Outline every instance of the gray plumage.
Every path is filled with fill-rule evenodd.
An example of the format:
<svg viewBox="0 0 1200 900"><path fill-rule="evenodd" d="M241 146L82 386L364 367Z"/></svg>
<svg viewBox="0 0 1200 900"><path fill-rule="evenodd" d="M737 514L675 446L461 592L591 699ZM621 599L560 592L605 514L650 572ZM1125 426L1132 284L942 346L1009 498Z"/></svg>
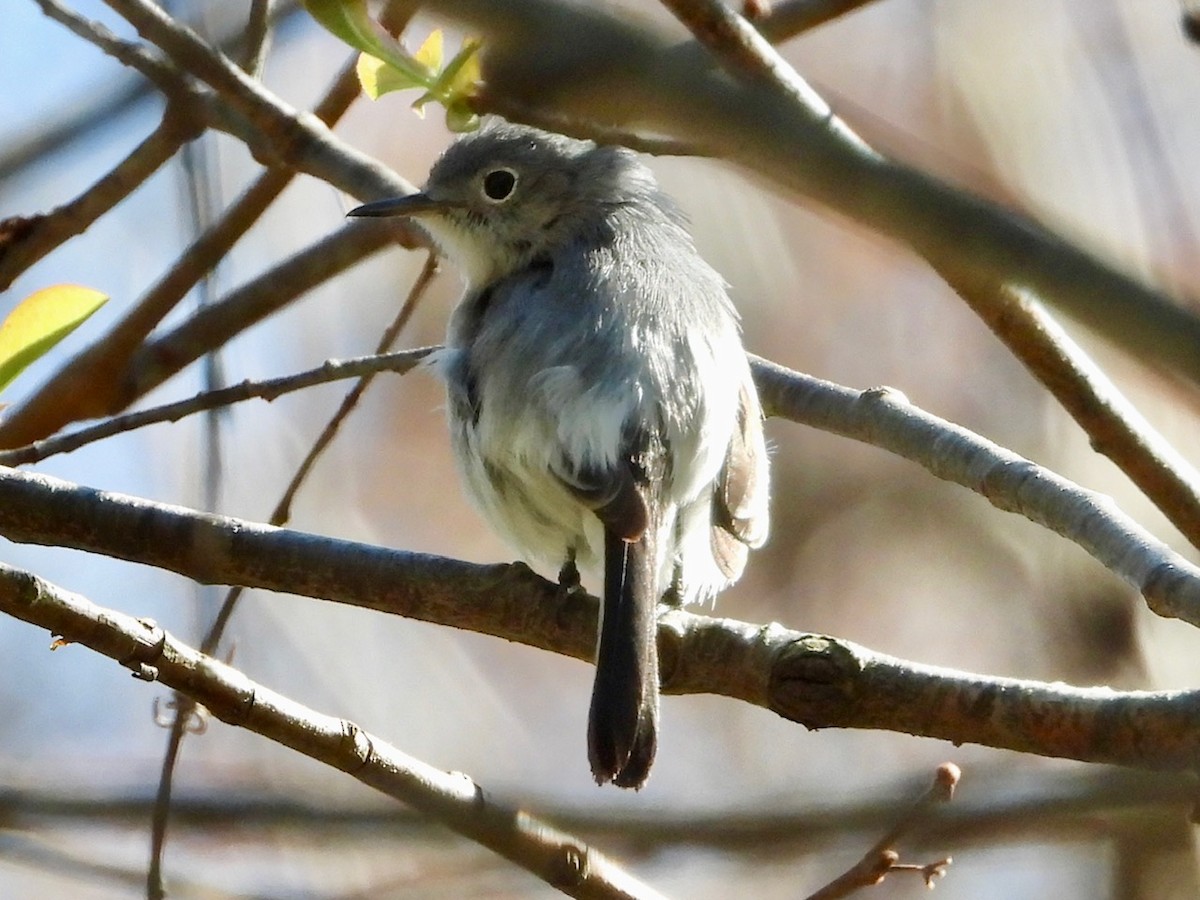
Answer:
<svg viewBox="0 0 1200 900"><path fill-rule="evenodd" d="M434 165L423 194L361 206L353 215L414 215L465 273L469 288L453 314L439 364L447 383L450 426L455 455L470 494L493 527L533 563L562 569L565 581L579 569L604 573L604 597L588 738L590 762L596 781L640 788L648 776L657 745L658 675L655 641L657 602L670 591L680 601L707 600L741 575L749 548L761 545L767 534L767 465L759 405L724 280L698 256L682 217L633 153L502 123L462 138Z"/></svg>

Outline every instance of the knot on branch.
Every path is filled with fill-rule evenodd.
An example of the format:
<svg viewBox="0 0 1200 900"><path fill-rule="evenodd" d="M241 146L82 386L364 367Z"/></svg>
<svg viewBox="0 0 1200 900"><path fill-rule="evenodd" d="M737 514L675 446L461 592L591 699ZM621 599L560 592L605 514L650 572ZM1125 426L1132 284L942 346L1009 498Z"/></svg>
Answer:
<svg viewBox="0 0 1200 900"><path fill-rule="evenodd" d="M132 648L118 661L121 665L130 669L135 677L151 683L157 679L158 671L154 664L161 658L166 644L166 632L153 620L144 618L136 620L143 630L136 634Z"/></svg>
<svg viewBox="0 0 1200 900"><path fill-rule="evenodd" d="M555 858L552 864L552 868L546 879L550 885L561 890L573 888L584 883L589 873L587 850L585 846L568 843L560 848L560 852Z"/></svg>
<svg viewBox="0 0 1200 900"><path fill-rule="evenodd" d="M829 724L837 717L833 710L844 710L846 705L853 702L855 690L862 667L860 659L848 646L831 638L818 635L806 635L780 647L772 666L769 687L770 709L813 730Z"/></svg>

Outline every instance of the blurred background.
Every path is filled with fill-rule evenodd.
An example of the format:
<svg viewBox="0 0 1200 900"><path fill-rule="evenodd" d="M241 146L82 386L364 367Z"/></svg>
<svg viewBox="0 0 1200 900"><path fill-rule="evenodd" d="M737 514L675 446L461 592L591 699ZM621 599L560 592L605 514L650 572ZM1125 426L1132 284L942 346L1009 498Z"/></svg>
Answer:
<svg viewBox="0 0 1200 900"><path fill-rule="evenodd" d="M591 667L494 639L295 597L250 593L229 632L234 663L252 678L324 713L347 717L435 767L466 772L499 796L576 830L670 897L802 897L853 863L927 785L937 764L953 759L966 773L955 803L900 847L909 863L956 858L937 892L947 898L1194 896L1199 889L1185 784L894 734L805 730L766 711L715 697L665 697L661 751L651 783L638 794L595 788L583 750ZM785 54L849 123L886 152L1036 216L1106 258L1181 297L1200 298L1200 46L1186 42L1177 0L881 0L785 44ZM1153 618L1141 601L1077 547L881 451L783 422L767 423L774 450L773 535L740 584L719 598L718 615L835 635L902 658L996 675L1146 689L1196 687L1200 637L1180 622ZM1102 492L1178 550L1197 556L947 288L908 250L714 161L652 159L652 168L690 216L701 252L730 282L752 352L853 388L891 384L921 406ZM353 781L250 734L216 723L183 745L166 871L174 897L538 897L554 892L488 852L424 823ZM170 694L78 646L51 652L44 631L0 617L0 897L130 898L142 892L150 811L166 739L152 706ZM156 126L162 110L157 93L138 94L139 78L41 15L34 1L9 0L0 39L0 218L46 211L80 194ZM419 372L377 381L300 496L291 524L303 530L484 562L512 559L463 499L449 457L439 384ZM345 388L333 386L222 412L216 468L199 417L119 437L40 464L37 470L89 485L262 521ZM88 284L113 296L107 307L7 391L15 404L68 357L101 335L195 237L186 168L172 162L112 213L24 274L0 299L0 315L33 291L62 281ZM219 357L228 382L280 375L371 350L423 263L423 254L395 249L375 256L229 343ZM198 642L221 597L172 575L71 551L0 543L0 559ZM301 176L211 276L217 297L337 228L352 199ZM403 94L357 103L337 132L417 184L450 139L437 113L417 119ZM310 108L351 53L301 14L280 15L263 79L297 108ZM1142 412L1194 461L1197 397L1068 325ZM259 170L242 145L210 134L193 152L192 169L210 206L220 210ZM462 284L446 266L399 344L438 343ZM191 1L170 8L214 40L237 32L249 4ZM138 405L189 396L204 384L196 365ZM919 877L893 874L874 896L915 897L925 891ZM74 0L72 8L132 38L132 31L97 1ZM437 23L419 18L408 32L418 41Z"/></svg>

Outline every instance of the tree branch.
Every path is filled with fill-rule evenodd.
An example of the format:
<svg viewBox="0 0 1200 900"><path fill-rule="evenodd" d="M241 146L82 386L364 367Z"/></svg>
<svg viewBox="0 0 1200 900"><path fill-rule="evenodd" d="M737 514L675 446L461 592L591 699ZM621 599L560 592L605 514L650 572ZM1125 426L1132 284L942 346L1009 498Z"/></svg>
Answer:
<svg viewBox="0 0 1200 900"><path fill-rule="evenodd" d="M111 418L76 431L42 440L14 449L0 451L0 466L15 466L38 462L55 455L71 452L97 441L159 423L174 422L193 414L223 407L256 398L272 401L285 394L341 379L368 377L381 372L406 373L436 348L422 348L344 360L328 360L318 367L290 375L255 382L248 380L216 390L204 392L183 400Z"/></svg>
<svg viewBox="0 0 1200 900"><path fill-rule="evenodd" d="M294 178L294 171L277 167L261 174L199 239L192 244L150 291L103 337L70 360L19 407L11 410L0 425L0 445L17 446L46 437L71 422L111 414L129 405L139 394L160 382L138 388L139 374L131 359L148 334L183 299L201 277L215 265L256 221ZM315 110L317 118L329 125L337 121L360 93L353 64L346 65ZM210 322L215 317L228 317L224 334L231 336L261 318L238 317L237 309L221 303L198 313ZM276 277L272 282L278 302L273 309L303 293L301 285L313 286L311 279L299 281L296 290L289 291L289 283ZM351 255L350 262L383 245L381 232L376 234L377 241L362 240L361 254ZM346 254L333 252L319 269L326 277L340 270L329 265L335 260L346 260ZM210 344L185 360L190 362L221 344ZM321 252L335 249L323 243ZM172 359L187 356L176 351ZM164 374L173 374L182 364Z"/></svg>
<svg viewBox="0 0 1200 900"><path fill-rule="evenodd" d="M953 262L961 269L990 274L1005 283L1020 284L1150 364L1164 366L1200 383L1200 321L1161 293L1116 270L1030 219L948 186L929 175L887 159L861 142L829 113L829 107L807 87L784 92L729 80L695 44L679 47L672 37L597 9L546 0L518 0L500 5L489 0L429 0L423 7L487 38L483 63L489 96L505 95L513 106L550 107L565 121L591 119L613 128L664 134L741 165L911 246L940 270ZM587 33L588 42L564 41L562 35Z"/></svg>
<svg viewBox="0 0 1200 900"><path fill-rule="evenodd" d="M831 882L809 896L807 900L838 900L854 893L863 888L878 885L890 872L901 870L922 872L927 887L934 887L934 878L941 878L952 861L949 857L925 866L904 865L899 863L900 855L895 848L899 840L929 815L935 805L949 802L961 777L960 768L952 763L943 763L936 771L933 784L901 820L894 825L853 867Z"/></svg>
<svg viewBox="0 0 1200 900"><path fill-rule="evenodd" d="M173 156L187 142L197 137L203 130L190 110L172 103L166 108L161 123L118 164L75 199L47 213L24 217L11 217L0 222L0 292L7 290L18 276L70 238L83 233L96 221L121 202Z"/></svg>
<svg viewBox="0 0 1200 900"><path fill-rule="evenodd" d="M154 623L98 606L35 576L0 564L0 609L51 632L68 643L80 643L121 663L143 680L159 682L195 700L222 721L249 730L353 776L356 780L416 809L522 867L570 896L585 898L655 898L659 896L577 838L556 830L523 810L504 805L463 774L441 771L405 754L350 721L321 714L256 683L238 671L178 641Z"/></svg>
<svg viewBox="0 0 1200 900"><path fill-rule="evenodd" d="M1125 692L980 676L903 661L836 639L671 610L660 617L659 639L663 690L669 693L715 693L762 706L809 727L877 728L1051 756L1152 768L1188 768L1200 764L1200 692ZM492 635L585 660L593 658L598 606L596 598L568 595L523 565L481 565L316 536L82 487L51 478L0 469L0 532L13 541L69 547L163 568L204 583L236 584L329 600Z"/></svg>
<svg viewBox="0 0 1200 900"><path fill-rule="evenodd" d="M1200 547L1200 480L1190 465L1159 436L1036 302L1013 302L1008 271L991 277L952 253L929 258L939 273L1091 436L1096 447L1110 457L1194 544ZM787 99L803 121L814 122L851 153L874 153L840 121L766 39L721 0L662 0L734 74L740 74L748 85ZM1200 331L1193 330L1190 359L1200 361Z"/></svg>
<svg viewBox="0 0 1200 900"><path fill-rule="evenodd" d="M1110 498L1088 490L961 427L913 407L901 392L881 387L860 392L793 371L755 357L751 365L766 413L877 446L920 464L935 476L978 492L999 509L1018 514L1071 540L1144 596L1153 612L1200 626L1200 568L1180 556L1119 510ZM268 398L326 381L412 364L411 354L427 354L433 347L396 357L329 362L318 369L257 384L246 383L125 418L125 428L171 418L192 407L201 409L260 396ZM0 465L37 459L78 446L115 428L102 422L92 429L0 454Z"/></svg>
<svg viewBox="0 0 1200 900"><path fill-rule="evenodd" d="M1200 569L1179 555L1118 509L1110 497L1088 490L964 428L917 409L901 392L885 387L858 392L755 358L752 367L765 412L878 446L921 465L936 476L978 492L997 508L1019 514L1075 542L1145 597L1150 608L1161 616L1178 618L1200 627Z"/></svg>

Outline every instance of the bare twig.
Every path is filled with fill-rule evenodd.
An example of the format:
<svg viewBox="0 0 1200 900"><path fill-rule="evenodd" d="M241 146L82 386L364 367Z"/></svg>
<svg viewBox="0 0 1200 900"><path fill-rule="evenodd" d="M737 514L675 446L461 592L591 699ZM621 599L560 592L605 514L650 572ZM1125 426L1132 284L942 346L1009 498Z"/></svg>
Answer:
<svg viewBox="0 0 1200 900"><path fill-rule="evenodd" d="M368 256L394 244L395 232L390 229L390 221L382 227L359 227L359 221L352 221L231 292L221 301L195 315L161 337L153 339L139 348L130 360L118 406L122 408L172 376L212 347L219 346L237 334Z"/></svg>
<svg viewBox="0 0 1200 900"><path fill-rule="evenodd" d="M874 0L783 0L770 4L770 11L765 15L754 19L754 25L770 42L776 43L795 36L867 5Z"/></svg>
<svg viewBox="0 0 1200 900"><path fill-rule="evenodd" d="M922 826L910 843L993 847L1008 840L1063 842L1129 828L1143 833L1149 821L1179 821L1195 803L1196 781L1193 775L1095 766L1013 767L1000 763L1000 768L973 767L971 797L958 797ZM914 792L914 778L902 773L877 790L835 798L805 795L766 800L749 809L743 802L709 810L568 805L542 808L562 828L660 853L682 845L717 849L728 855L772 853L773 860L817 852L851 832L870 832ZM179 826L209 833L247 825L267 834L284 829L294 834L322 836L335 842L369 828L386 833L424 833L439 827L406 808L371 803L326 805L289 794L280 795L268 785L205 786L202 793L177 797L172 815ZM92 782L84 792L68 779L8 786L0 796L0 817L14 828L59 823L68 828L140 826L152 812L153 796Z"/></svg>
<svg viewBox="0 0 1200 900"><path fill-rule="evenodd" d="M172 721L159 781L151 834L151 861L147 874L147 892L152 898L164 895L163 859L175 772L181 743L188 730L187 725L195 713L194 702L177 694L175 715ZM333 440L341 425L356 406L376 373L361 374L357 383L347 394L298 467L271 515L270 525L285 525L290 518L291 504L319 457ZM396 317L383 334L376 348L377 357L390 350L415 310L437 270L437 257L431 253ZM245 590L240 586L234 586L227 593L201 644L201 652L207 655L215 653ZM412 351L413 365L426 354L419 351ZM344 91L344 81L352 72L347 70L337 84ZM325 100L339 93L337 87Z"/></svg>
<svg viewBox="0 0 1200 900"><path fill-rule="evenodd" d="M130 395L130 359L153 328L175 307L195 284L261 216L296 174L288 169L272 169L264 172L172 266L153 288L103 337L66 363L23 404L9 412L0 428L0 442L13 446L45 437L72 421L109 414L128 405L138 394ZM319 119L329 124L338 120L359 92L352 64L346 65L314 112ZM201 310L200 316L229 315L228 307L215 305L208 311ZM299 293L288 293L286 282L274 282L280 298L293 298ZM203 349L208 352L221 345L213 343Z"/></svg>
<svg viewBox="0 0 1200 900"><path fill-rule="evenodd" d="M93 131L116 125L118 118L127 113L138 103L157 96L153 84L135 77L114 77L109 83L93 85L89 91L53 110L44 110L36 125L25 132L6 136L5 144L0 150L0 183L12 177L37 160L43 160L77 142L87 140ZM294 17L308 14L293 0L281 0L273 5L268 26L275 27ZM219 47L242 58L246 57L247 35L243 29L235 28L232 32L222 36Z"/></svg>
<svg viewBox="0 0 1200 900"><path fill-rule="evenodd" d="M319 120L288 105L185 26L171 19L159 6L145 0L106 0L107 4L132 23L142 36L159 47L186 73L208 84L237 115L211 119L211 124L244 140L255 157L266 165L280 165L308 173L362 200L411 193L416 189L375 160L341 141ZM397 231L408 246L424 245L426 240L421 231L397 219Z"/></svg>
<svg viewBox="0 0 1200 900"><path fill-rule="evenodd" d="M246 44L240 59L240 65L247 74L257 77L261 75L265 62L269 46L271 11L272 0L252 0L245 33Z"/></svg>
<svg viewBox="0 0 1200 900"><path fill-rule="evenodd" d="M659 636L662 682L668 693L711 693L738 698L810 727L875 728L1092 762L1166 769L1200 766L1200 691L1122 692L976 675L907 662L832 638L670 610L660 617ZM94 490L44 476L0 468L0 533L17 542L50 543L167 569L204 583L236 584L334 601L489 634L589 661L593 659L598 600L565 593L522 565L482 565L321 537ZM1200 581L1190 575L1181 587L1194 591Z"/></svg>
<svg viewBox="0 0 1200 900"><path fill-rule="evenodd" d="M942 877L952 861L949 857L923 866L899 863L900 856L895 848L901 837L925 820L934 806L949 801L961 776L960 768L952 763L945 763L936 770L933 784L900 821L895 824L855 865L819 890L810 895L808 900L839 900L852 894L863 888L877 885L892 871L917 871L922 873L927 887L933 887L933 879Z"/></svg>
<svg viewBox="0 0 1200 900"><path fill-rule="evenodd" d="M169 105L158 127L109 172L75 199L47 213L25 218L10 218L0 223L0 291L6 290L19 275L67 240L86 231L94 222L122 201L165 163L185 144L199 135L202 129L190 113L175 105Z"/></svg>
<svg viewBox="0 0 1200 900"><path fill-rule="evenodd" d="M236 670L180 642L152 622L98 606L30 574L0 564L0 609L75 643L82 644L123 664L144 680L158 681L193 699L223 721L254 732L353 776L356 780L414 808L501 855L570 896L586 898L654 898L660 896L579 839L559 831L525 811L503 805L465 775L444 772L404 754L350 721L321 714L255 683Z"/></svg>
<svg viewBox="0 0 1200 900"><path fill-rule="evenodd" d="M134 69L151 81L163 94L169 97L181 93L195 93L195 87L187 78L181 78L179 72L159 55L142 45L120 39L104 25L81 16L67 8L57 0L35 0L45 15L65 26L77 36L94 45L122 63Z"/></svg>
<svg viewBox="0 0 1200 900"><path fill-rule="evenodd" d="M118 383L102 389L110 408L121 409L216 346L362 259L392 243L391 233L387 229L361 228L352 222L232 292L221 301L197 312L193 317L169 333L137 348L121 373ZM65 393L72 379L78 376L78 370L66 365L52 386L46 385L25 404L12 409L0 425L0 445L26 445L92 410L81 411L74 403L66 411L41 398ZM94 401L101 391L92 391L90 395Z"/></svg>

